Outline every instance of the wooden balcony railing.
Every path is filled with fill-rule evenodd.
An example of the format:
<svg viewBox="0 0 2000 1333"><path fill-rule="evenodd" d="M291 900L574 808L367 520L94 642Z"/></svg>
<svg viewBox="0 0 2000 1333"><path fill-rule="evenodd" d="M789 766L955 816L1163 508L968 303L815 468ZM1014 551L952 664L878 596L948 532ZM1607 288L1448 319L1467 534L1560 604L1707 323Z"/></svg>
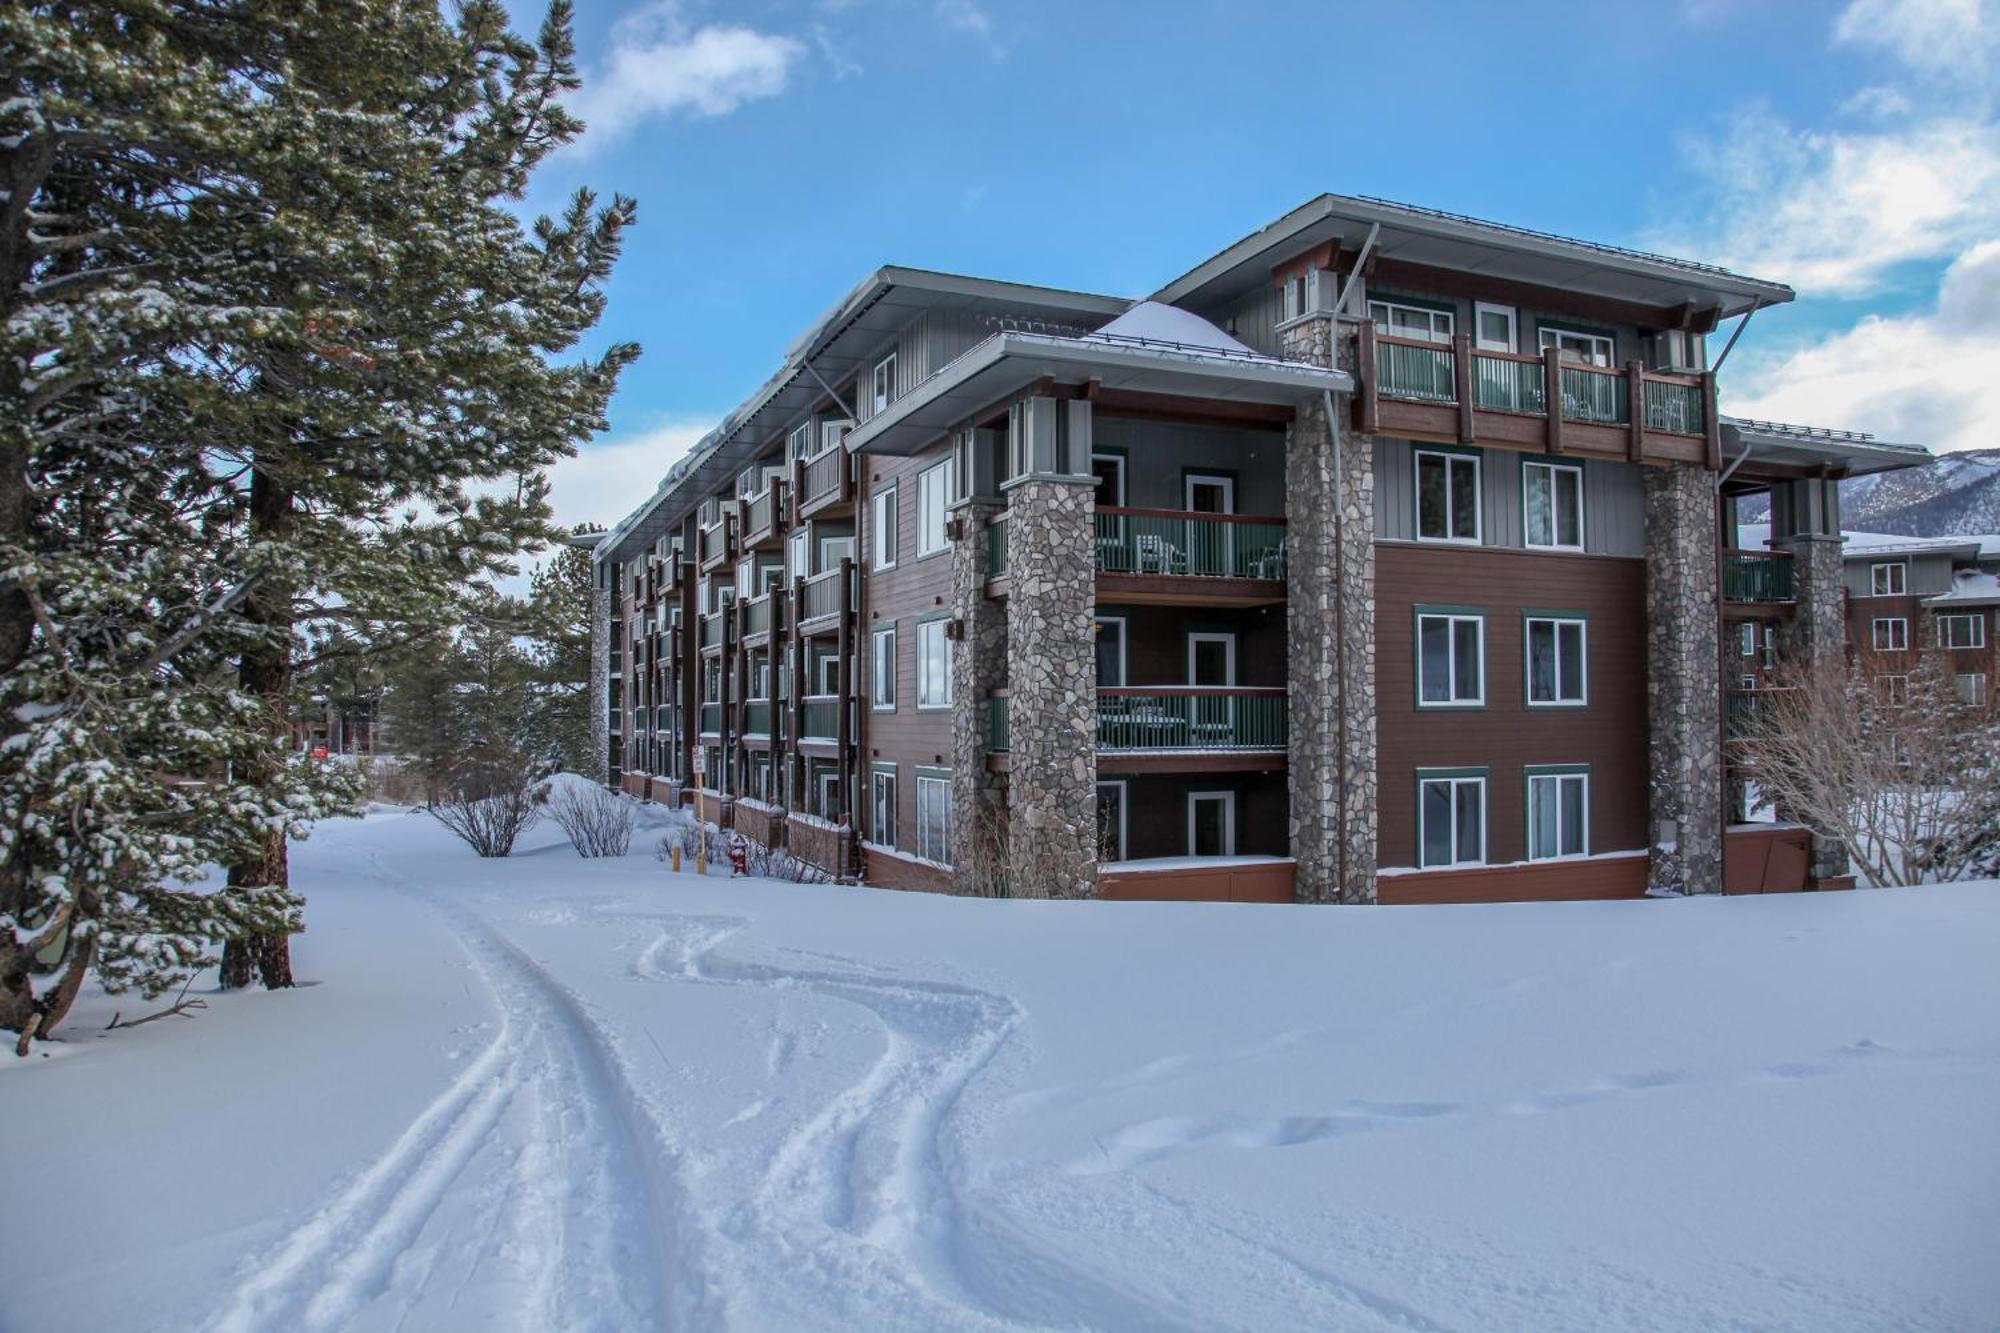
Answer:
<svg viewBox="0 0 2000 1333"><path fill-rule="evenodd" d="M746 600L743 604L742 632L745 637L768 633L772 627L773 592Z"/></svg>
<svg viewBox="0 0 2000 1333"><path fill-rule="evenodd" d="M797 621L801 624L840 614L843 605L841 571L834 568L805 580Z"/></svg>
<svg viewBox="0 0 2000 1333"><path fill-rule="evenodd" d="M805 462L799 504L802 511L849 498L850 461L844 448L834 447Z"/></svg>
<svg viewBox="0 0 2000 1333"><path fill-rule="evenodd" d="M1793 562L1789 552L1730 550L1724 552L1722 566L1722 594L1724 602L1747 603L1789 603L1795 600Z"/></svg>
<svg viewBox="0 0 2000 1333"><path fill-rule="evenodd" d="M1007 524L1003 515L989 522L986 530L988 563L987 578L992 579L1007 576L1009 551Z"/></svg>
<svg viewBox="0 0 2000 1333"><path fill-rule="evenodd" d="M1096 569L1109 573L1156 574L1202 577L1282 579L1286 576L1286 527L1284 518L1109 507L1096 510Z"/></svg>
<svg viewBox="0 0 2000 1333"><path fill-rule="evenodd" d="M723 639L726 612L709 614L701 617L700 624L700 648L705 649L721 646Z"/></svg>
<svg viewBox="0 0 2000 1333"><path fill-rule="evenodd" d="M801 737L822 740L832 740L836 738L842 701L838 695L815 695L804 698L802 707Z"/></svg>
<svg viewBox="0 0 2000 1333"><path fill-rule="evenodd" d="M1099 689L1097 748L1110 751L1137 750L1207 751L1284 750L1287 744L1288 694L1284 688L1204 687L1157 687Z"/></svg>
<svg viewBox="0 0 2000 1333"><path fill-rule="evenodd" d="M782 534L784 481L773 479L763 491L745 501L741 532L741 543L745 550L767 542Z"/></svg>
<svg viewBox="0 0 2000 1333"><path fill-rule="evenodd" d="M725 564L734 556L733 539L735 527L733 510L735 502L731 502L713 526L701 528L698 535L698 549L701 568L706 573Z"/></svg>

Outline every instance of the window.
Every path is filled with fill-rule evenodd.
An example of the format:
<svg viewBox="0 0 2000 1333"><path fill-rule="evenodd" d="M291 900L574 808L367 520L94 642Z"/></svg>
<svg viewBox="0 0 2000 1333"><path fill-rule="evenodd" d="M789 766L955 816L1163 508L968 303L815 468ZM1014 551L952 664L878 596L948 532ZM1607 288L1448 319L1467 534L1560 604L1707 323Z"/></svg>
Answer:
<svg viewBox="0 0 2000 1333"><path fill-rule="evenodd" d="M1966 673L1954 675L1954 693L1959 702L1975 706L1983 706L1986 701L1987 676L1983 673Z"/></svg>
<svg viewBox="0 0 2000 1333"><path fill-rule="evenodd" d="M1527 462L1523 468L1524 523L1525 543L1528 547L1574 550L1583 549L1583 472L1579 467Z"/></svg>
<svg viewBox="0 0 2000 1333"><path fill-rule="evenodd" d="M1124 687L1126 683L1125 618L1097 616L1095 620L1095 650L1097 683L1100 688Z"/></svg>
<svg viewBox="0 0 2000 1333"><path fill-rule="evenodd" d="M870 773L870 831L873 841L884 846L894 846L896 842L897 784L896 767L892 764L875 766Z"/></svg>
<svg viewBox="0 0 2000 1333"><path fill-rule="evenodd" d="M1530 616L1525 623L1527 649L1527 695L1530 706L1579 705L1587 704L1587 623L1579 618Z"/></svg>
<svg viewBox="0 0 2000 1333"><path fill-rule="evenodd" d="M1738 625L1740 654L1745 657L1755 657L1758 652L1758 638L1757 627L1754 623L1744 622Z"/></svg>
<svg viewBox="0 0 2000 1333"><path fill-rule="evenodd" d="M1908 677L1904 675L1886 675L1876 678L1882 702L1886 704L1897 705L1906 703L1908 698Z"/></svg>
<svg viewBox="0 0 2000 1333"><path fill-rule="evenodd" d="M805 423L793 428L788 438L788 457L792 460L803 460L811 454L811 423Z"/></svg>
<svg viewBox="0 0 2000 1333"><path fill-rule="evenodd" d="M813 774L813 814L828 821L844 822L839 803L839 772L833 765L822 765L816 761Z"/></svg>
<svg viewBox="0 0 2000 1333"><path fill-rule="evenodd" d="M1615 365L1615 340L1609 336L1555 327L1543 326L1538 331L1538 344L1541 349L1556 348L1562 360L1603 367Z"/></svg>
<svg viewBox="0 0 2000 1333"><path fill-rule="evenodd" d="M918 694L917 705L919 709L948 709L953 703L950 646L947 636L948 619L934 619L919 623L917 651Z"/></svg>
<svg viewBox="0 0 2000 1333"><path fill-rule="evenodd" d="M875 364L872 373L871 396L872 410L875 414L883 411L894 397L897 365L897 355L892 351Z"/></svg>
<svg viewBox="0 0 2000 1333"><path fill-rule="evenodd" d="M1416 456L1417 486L1417 535L1420 540L1478 542L1481 538L1480 497L1480 461L1476 456L1419 451Z"/></svg>
<svg viewBox="0 0 2000 1333"><path fill-rule="evenodd" d="M1483 658L1484 617L1481 613L1419 612L1417 619L1418 705L1431 707L1480 705L1484 703Z"/></svg>
<svg viewBox="0 0 2000 1333"><path fill-rule="evenodd" d="M836 653L828 652L815 658L817 694L822 697L838 695L842 692L839 687L839 678L840 658Z"/></svg>
<svg viewBox="0 0 2000 1333"><path fill-rule="evenodd" d="M896 627L892 624L874 628L871 632L871 706L876 711L894 711L896 707L896 686L897 672L896 649Z"/></svg>
<svg viewBox="0 0 2000 1333"><path fill-rule="evenodd" d="M1454 333L1454 317L1451 312L1387 301L1370 301L1369 306L1370 317L1377 324L1379 333L1397 337L1449 343Z"/></svg>
<svg viewBox="0 0 2000 1333"><path fill-rule="evenodd" d="M1872 563L1870 571L1871 595L1879 596L1902 595L1906 594L1907 568L1906 562Z"/></svg>
<svg viewBox="0 0 2000 1333"><path fill-rule="evenodd" d="M893 483L879 491L872 497L870 510L871 548L871 567L878 571L892 569L896 562L898 537L897 526L897 510L898 486Z"/></svg>
<svg viewBox="0 0 2000 1333"><path fill-rule="evenodd" d="M1905 651L1908 647L1908 621L1903 618L1877 618L1872 621L1872 644L1875 651Z"/></svg>
<svg viewBox="0 0 2000 1333"><path fill-rule="evenodd" d="M920 771L916 779L917 805L917 852L924 859L940 863L949 863L951 855L951 815L949 775Z"/></svg>
<svg viewBox="0 0 2000 1333"><path fill-rule="evenodd" d="M1127 833L1126 806L1127 783L1123 781L1101 781L1095 784L1097 811L1099 861L1121 861L1126 859Z"/></svg>
<svg viewBox="0 0 2000 1333"><path fill-rule="evenodd" d="M810 576L812 572L809 566L810 545L808 528L802 527L792 533L788 539L785 575L787 582Z"/></svg>
<svg viewBox="0 0 2000 1333"><path fill-rule="evenodd" d="M853 423L845 419L823 421L821 425L818 452L823 453L839 446L850 432Z"/></svg>
<svg viewBox="0 0 2000 1333"><path fill-rule="evenodd" d="M1486 852L1485 828L1486 782L1484 770L1419 772L1418 810L1420 866L1427 867L1483 864Z"/></svg>
<svg viewBox="0 0 2000 1333"><path fill-rule="evenodd" d="M919 530L918 557L935 554L946 549L946 514L951 499L950 486L951 471L948 460L925 469L918 478Z"/></svg>
<svg viewBox="0 0 2000 1333"><path fill-rule="evenodd" d="M1235 856L1236 797L1233 791L1214 792L1189 792L1187 798L1188 856Z"/></svg>
<svg viewBox="0 0 2000 1333"><path fill-rule="evenodd" d="M1757 677L1753 675L1739 677L1739 690L1746 692L1754 692L1758 687L1759 682Z"/></svg>
<svg viewBox="0 0 2000 1333"><path fill-rule="evenodd" d="M1517 317L1514 307L1478 302L1474 307L1476 345L1479 350L1512 353L1517 350Z"/></svg>
<svg viewBox="0 0 2000 1333"><path fill-rule="evenodd" d="M1983 616L1978 614L1953 614L1939 616L1937 620L1938 645L1943 648L1954 649L1976 649L1985 647L1985 621Z"/></svg>
<svg viewBox="0 0 2000 1333"><path fill-rule="evenodd" d="M1527 777L1528 819L1528 860L1542 860L1588 854L1588 770L1529 770Z"/></svg>
<svg viewBox="0 0 2000 1333"><path fill-rule="evenodd" d="M1766 625L1763 632L1763 662L1765 666L1772 667L1776 665L1777 659L1777 633L1775 625Z"/></svg>

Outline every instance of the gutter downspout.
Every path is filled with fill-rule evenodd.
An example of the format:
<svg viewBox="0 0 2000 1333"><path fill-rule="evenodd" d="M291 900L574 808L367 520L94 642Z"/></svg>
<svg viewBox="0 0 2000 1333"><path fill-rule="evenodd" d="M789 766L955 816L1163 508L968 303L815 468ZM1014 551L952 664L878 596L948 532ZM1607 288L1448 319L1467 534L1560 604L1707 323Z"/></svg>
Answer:
<svg viewBox="0 0 2000 1333"><path fill-rule="evenodd" d="M1335 474L1333 522L1336 545L1335 558L1336 585L1334 607L1336 654L1336 688L1339 696L1337 726L1339 801L1337 817L1336 871L1342 896L1347 892L1347 858L1349 809L1347 805L1346 772L1348 749L1345 612L1345 558L1344 519L1341 489L1344 477L1344 454L1340 427L1331 390L1323 389L1322 394L1332 445ZM1337 359L1330 342L1330 354Z"/></svg>

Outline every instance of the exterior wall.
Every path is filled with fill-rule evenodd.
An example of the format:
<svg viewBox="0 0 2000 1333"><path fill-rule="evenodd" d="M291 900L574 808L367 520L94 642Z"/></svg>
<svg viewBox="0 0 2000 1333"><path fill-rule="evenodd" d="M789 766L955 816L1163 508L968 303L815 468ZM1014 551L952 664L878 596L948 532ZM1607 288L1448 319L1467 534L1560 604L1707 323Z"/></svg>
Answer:
<svg viewBox="0 0 2000 1333"><path fill-rule="evenodd" d="M1236 513L1280 516L1285 510L1283 437L1276 432L1126 418L1097 413L1093 415L1093 452L1125 454L1126 507L1181 510L1186 508L1185 472L1193 471L1234 476Z"/></svg>
<svg viewBox="0 0 2000 1333"><path fill-rule="evenodd" d="M1190 854L1187 817L1189 793L1231 792L1235 797L1235 855L1290 856L1288 787L1284 771L1275 768L1269 772L1245 773L1124 774L1109 772L1100 774L1099 783L1121 782L1125 783L1125 860L1183 857ZM1118 863L1106 861L1106 870Z"/></svg>
<svg viewBox="0 0 2000 1333"><path fill-rule="evenodd" d="M1648 886L1648 856L1643 850L1621 855L1589 859L1464 869L1399 872L1382 877L1378 900L1389 905L1453 904L1529 901L1572 901L1644 898Z"/></svg>
<svg viewBox="0 0 2000 1333"><path fill-rule="evenodd" d="M1491 448L1421 445L1405 440L1378 437L1374 448L1377 478L1376 535L1385 540L1415 539L1415 453L1419 448L1480 454L1482 482L1482 544L1524 549L1522 466L1527 461L1557 461L1582 466L1584 479L1584 541L1586 554L1642 556L1645 549L1643 485L1638 465L1596 459L1552 458L1546 454Z"/></svg>
<svg viewBox="0 0 2000 1333"><path fill-rule="evenodd" d="M1142 867L1121 868L1107 865L1101 873L1100 896L1111 901L1165 901L1294 903L1294 863L1283 858L1268 861L1226 862L1208 866Z"/></svg>
<svg viewBox="0 0 2000 1333"><path fill-rule="evenodd" d="M1794 614L1783 633L1787 655L1808 670L1822 665L1842 668L1846 660L1846 590L1843 577L1841 541L1837 536L1803 535L1792 538L1787 544L1792 553L1795 594ZM1809 831L1809 874L1814 880L1832 879L1849 874L1850 863L1842 842L1818 826Z"/></svg>
<svg viewBox="0 0 2000 1333"><path fill-rule="evenodd" d="M1247 687L1280 687L1286 683L1286 620L1284 607L1223 608L1194 606L1128 605L1105 603L1095 607L1095 616L1122 619L1125 625L1125 680L1129 686L1178 685L1188 682L1188 636L1197 633L1230 633L1236 636L1236 684Z"/></svg>
<svg viewBox="0 0 2000 1333"><path fill-rule="evenodd" d="M732 826L747 838L768 847L777 847L783 844L785 824L773 807L740 796L731 803Z"/></svg>
<svg viewBox="0 0 2000 1333"><path fill-rule="evenodd" d="M1546 765L1589 765L1589 851L1594 854L1646 847L1646 637L1643 563L1637 560L1417 543L1382 543L1377 546L1377 708L1380 732L1380 857L1384 866L1418 866L1417 769L1487 769L1487 861L1496 865L1526 858L1526 767ZM1419 605L1477 608L1485 615L1486 704L1475 708L1418 708L1415 619ZM1574 611L1586 616L1586 707L1528 707L1523 612L1532 609Z"/></svg>
<svg viewBox="0 0 2000 1333"><path fill-rule="evenodd" d="M1648 772L1653 891L1672 894L1722 891L1722 805L1724 797L1720 693L1715 675L1719 658L1719 605L1716 503L1708 472L1694 467L1672 466L1646 470L1647 530L1646 590L1649 721Z"/></svg>
<svg viewBox="0 0 2000 1333"><path fill-rule="evenodd" d="M588 684L592 754L588 776L601 783L611 782L611 695L609 671L613 629L612 625L613 601L610 589L594 581L591 596L590 678Z"/></svg>
<svg viewBox="0 0 2000 1333"><path fill-rule="evenodd" d="M1917 554L1874 557L1864 550L1845 555L1843 576L1849 597L1856 600L1876 600L1872 593L1872 569L1874 565L1901 563L1906 566L1906 591L1908 595L1929 596L1948 591L1953 583L1953 560L1949 554Z"/></svg>
<svg viewBox="0 0 2000 1333"><path fill-rule="evenodd" d="M862 850L865 883L876 887L931 892L951 892L953 887L953 872L890 849L865 844Z"/></svg>
<svg viewBox="0 0 2000 1333"><path fill-rule="evenodd" d="M1006 687L1008 660L1008 605L986 594L990 571L988 525L1004 511L999 505L977 500L957 509L959 528L953 547L952 602L964 633L953 654L953 887L960 893L993 893L999 886L994 882L1005 861L1003 838L1006 791L1003 778L988 771L990 695Z"/></svg>

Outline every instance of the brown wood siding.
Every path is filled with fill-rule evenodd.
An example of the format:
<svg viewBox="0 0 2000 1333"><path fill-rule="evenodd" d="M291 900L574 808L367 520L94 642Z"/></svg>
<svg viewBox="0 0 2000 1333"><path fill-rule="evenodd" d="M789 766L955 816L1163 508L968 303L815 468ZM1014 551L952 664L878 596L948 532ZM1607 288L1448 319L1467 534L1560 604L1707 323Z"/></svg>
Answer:
<svg viewBox="0 0 2000 1333"><path fill-rule="evenodd" d="M1539 554L1493 549L1378 542L1376 552L1379 862L1387 868L1417 863L1416 769L1487 767L1488 862L1500 864L1525 858L1526 765L1590 765L1590 850L1594 853L1645 847L1647 840L1646 674L1643 561L1626 558ZM1486 703L1483 708L1418 710L1415 701L1415 608L1422 604L1480 608L1486 616ZM1523 609L1579 611L1588 615L1587 708L1529 709L1525 704Z"/></svg>
<svg viewBox="0 0 2000 1333"><path fill-rule="evenodd" d="M1108 866L1099 872L1099 896L1107 901L1205 901L1293 903L1295 864L1287 860L1278 862L1124 871Z"/></svg>
<svg viewBox="0 0 2000 1333"><path fill-rule="evenodd" d="M1526 865L1430 871L1384 876L1378 880L1378 902L1385 905L1420 905L1544 901L1569 901L1643 898L1647 886L1649 859L1640 851L1627 857L1536 863Z"/></svg>
<svg viewBox="0 0 2000 1333"><path fill-rule="evenodd" d="M933 865L883 851L879 848L863 848L864 880L871 886L894 889L946 893L952 889L950 873Z"/></svg>

